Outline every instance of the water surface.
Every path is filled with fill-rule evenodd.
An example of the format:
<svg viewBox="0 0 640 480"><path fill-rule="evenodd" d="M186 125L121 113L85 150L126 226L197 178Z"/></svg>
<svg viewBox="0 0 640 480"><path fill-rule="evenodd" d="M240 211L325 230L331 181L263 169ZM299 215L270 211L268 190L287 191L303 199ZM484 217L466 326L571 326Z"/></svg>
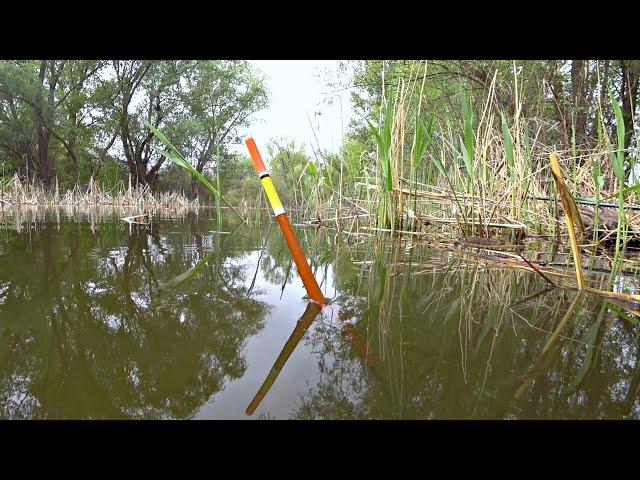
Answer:
<svg viewBox="0 0 640 480"><path fill-rule="evenodd" d="M563 418L639 418L640 352L636 317L594 297L549 287L539 275L502 267L453 252L433 250L423 243L341 234L327 228L298 228L298 233L330 306L318 314L309 304L276 223L240 224L228 217L218 226L210 209L184 214L154 214L149 224L129 224L116 211L20 210L0 214L0 418L332 419Z"/></svg>

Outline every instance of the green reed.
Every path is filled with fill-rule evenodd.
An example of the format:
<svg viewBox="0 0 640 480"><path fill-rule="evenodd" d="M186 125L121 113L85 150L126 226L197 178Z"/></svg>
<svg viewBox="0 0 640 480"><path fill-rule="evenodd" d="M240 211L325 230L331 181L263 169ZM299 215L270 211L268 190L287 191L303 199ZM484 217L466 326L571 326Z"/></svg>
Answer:
<svg viewBox="0 0 640 480"><path fill-rule="evenodd" d="M617 260L619 256L621 243L623 237L624 221L624 190L626 179L624 167L625 154L624 149L625 127L622 113L622 109L610 90L609 91L609 96L614 109L616 120L617 144L616 154L611 153L610 156L614 173L618 181L618 221L616 234L615 255Z"/></svg>

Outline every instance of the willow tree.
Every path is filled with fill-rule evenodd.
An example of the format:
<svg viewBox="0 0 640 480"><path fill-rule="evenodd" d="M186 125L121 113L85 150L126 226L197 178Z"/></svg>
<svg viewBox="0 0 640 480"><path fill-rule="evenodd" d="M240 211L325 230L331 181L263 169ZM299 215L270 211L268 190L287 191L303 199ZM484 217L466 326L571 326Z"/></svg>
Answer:
<svg viewBox="0 0 640 480"><path fill-rule="evenodd" d="M20 168L27 174L32 171L46 187L50 185L55 172L56 162L52 155L52 139L56 140L66 150L73 165L77 165L75 143L76 134L79 127L78 115L83 105L82 97L77 101L87 82L102 66L102 62L88 61L43 60L39 61L8 61L0 62L0 108L3 112L3 125L4 135L0 134L4 140L0 146L10 155L19 157ZM61 124L68 123L70 119L74 128L66 128Z"/></svg>
<svg viewBox="0 0 640 480"><path fill-rule="evenodd" d="M184 71L192 67L195 62L185 61L118 61L112 61L113 77L111 81L116 94L113 103L112 114L117 125L120 144L132 181L136 185L144 185L153 182L166 158L155 153L151 146L153 135L144 123L149 122L157 128L163 128L175 109L177 92L181 87L180 80Z"/></svg>
<svg viewBox="0 0 640 480"><path fill-rule="evenodd" d="M245 61L228 61L208 61L198 62L196 66L185 73L183 79L183 87L178 95L179 101L176 114L179 118L174 124L177 143L185 156L200 173L211 167L220 168L230 157L227 147L229 143L239 143L242 128L247 126L252 115L267 106L268 96L263 77ZM191 195L195 198L199 184L194 176L191 182Z"/></svg>

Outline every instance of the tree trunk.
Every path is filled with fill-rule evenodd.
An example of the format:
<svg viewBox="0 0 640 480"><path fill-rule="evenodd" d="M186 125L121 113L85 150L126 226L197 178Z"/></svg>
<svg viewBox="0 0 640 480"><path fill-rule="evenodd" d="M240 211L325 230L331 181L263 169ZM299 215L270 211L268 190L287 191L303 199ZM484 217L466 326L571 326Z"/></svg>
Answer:
<svg viewBox="0 0 640 480"><path fill-rule="evenodd" d="M48 152L51 136L51 129L53 113L55 108L55 91L61 74L64 68L66 61L62 61L56 68L56 62L44 60L41 63L38 76L39 80L35 103L35 118L38 149L38 159L40 170L40 179L46 188L50 187L53 176ZM45 87L45 74L49 68L48 89L48 93L45 106L44 90L40 87Z"/></svg>
<svg viewBox="0 0 640 480"><path fill-rule="evenodd" d="M549 83L554 99L554 104L557 116L557 120L562 127L563 137L563 141L567 149L569 146L569 138L567 134L567 121L566 114L565 97L561 75L559 68L558 61L554 61Z"/></svg>
<svg viewBox="0 0 640 480"><path fill-rule="evenodd" d="M147 184L151 185L151 188L155 188L155 185L158 177L158 173L160 168L164 163L166 159L165 157L161 157L151 169L147 172L146 177Z"/></svg>
<svg viewBox="0 0 640 480"><path fill-rule="evenodd" d="M48 149L50 141L50 135L46 130L42 124L37 122L41 124L37 126L38 150L39 176L43 184L47 189L51 184L52 176L49 162Z"/></svg>
<svg viewBox="0 0 640 480"><path fill-rule="evenodd" d="M571 77L572 101L574 108L574 125L576 141L578 145L584 143L586 139L586 134L588 118L588 106L586 100L586 78L587 62L584 60L573 60L571 64Z"/></svg>
<svg viewBox="0 0 640 480"><path fill-rule="evenodd" d="M194 200L197 198L198 194L198 190L199 184L198 179L194 176L191 177L190 185L189 198L190 200Z"/></svg>
<svg viewBox="0 0 640 480"><path fill-rule="evenodd" d="M73 175L74 181L77 185L79 182L79 172L78 163L76 157L77 156L71 152L75 152L76 140L77 116L77 112L72 110L69 114L69 119L70 123L73 127L69 133L68 146L68 152L67 156L70 168Z"/></svg>
<svg viewBox="0 0 640 480"><path fill-rule="evenodd" d="M625 130L625 141L624 148L629 149L634 131L634 117L640 77L640 61L637 60L621 61L621 67L623 79L622 111Z"/></svg>
<svg viewBox="0 0 640 480"><path fill-rule="evenodd" d="M99 151L98 158L91 175L91 178L95 180L98 176L99 172L103 165L109 150L115 142L116 139L119 133L115 132L112 136L107 144L104 148Z"/></svg>
<svg viewBox="0 0 640 480"><path fill-rule="evenodd" d="M44 102L43 93L39 86L44 86L44 82L47 65L47 60L42 60L39 71L39 81L35 104L36 105L35 118L38 153L37 157L39 170L39 177L45 187L49 187L51 180L51 175L49 161L48 151L50 136L44 125Z"/></svg>
<svg viewBox="0 0 640 480"><path fill-rule="evenodd" d="M140 157L136 155L134 158L135 166L135 186L145 186L147 182L146 181L146 166Z"/></svg>

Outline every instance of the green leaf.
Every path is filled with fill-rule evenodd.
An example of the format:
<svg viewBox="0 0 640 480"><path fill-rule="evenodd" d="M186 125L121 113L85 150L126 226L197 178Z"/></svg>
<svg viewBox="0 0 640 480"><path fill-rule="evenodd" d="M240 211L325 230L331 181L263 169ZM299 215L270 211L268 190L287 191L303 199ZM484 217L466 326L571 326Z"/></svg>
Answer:
<svg viewBox="0 0 640 480"><path fill-rule="evenodd" d="M444 168L442 164L439 159L432 155L430 156L431 160L438 170L443 177L448 178Z"/></svg>
<svg viewBox="0 0 640 480"><path fill-rule="evenodd" d="M163 143L169 150L171 152L177 157L182 159L186 161L180 153L171 143L162 132L148 122L144 122L153 133L155 137Z"/></svg>
<svg viewBox="0 0 640 480"><path fill-rule="evenodd" d="M313 177L317 177L318 174L317 169L314 162L310 161L308 163L309 172Z"/></svg>
<svg viewBox="0 0 640 480"><path fill-rule="evenodd" d="M622 194L625 195L628 193L633 192L640 192L640 183L633 185L624 189L623 188ZM602 183L601 186L603 185L604 181L603 176L599 177Z"/></svg>
<svg viewBox="0 0 640 480"><path fill-rule="evenodd" d="M384 123L382 127L383 132L381 134L379 129L369 122L370 128L376 140L378 146L379 158L381 165L381 169L383 180L383 185L386 191L392 191L392 183L390 163L390 131L387 136L387 126L390 122L385 119Z"/></svg>
<svg viewBox="0 0 640 480"><path fill-rule="evenodd" d="M165 157L172 162L173 162L181 166L183 166L183 160L175 155L175 154L162 149L152 145L152 149L159 154Z"/></svg>
<svg viewBox="0 0 640 480"><path fill-rule="evenodd" d="M466 170L469 177L473 174L471 157L470 157L467 149L466 149L462 139L460 138L461 147L462 155Z"/></svg>
<svg viewBox="0 0 640 480"><path fill-rule="evenodd" d="M617 315L626 320L630 323L634 325L639 325L640 321L636 318L635 317L630 315L622 309L615 306L611 305L609 309L617 314Z"/></svg>
<svg viewBox="0 0 640 480"><path fill-rule="evenodd" d="M204 264L211 256L211 252L203 256L194 267L172 278L166 282L159 281L158 285L159 289L172 289L176 287L182 283L186 280L190 279Z"/></svg>

